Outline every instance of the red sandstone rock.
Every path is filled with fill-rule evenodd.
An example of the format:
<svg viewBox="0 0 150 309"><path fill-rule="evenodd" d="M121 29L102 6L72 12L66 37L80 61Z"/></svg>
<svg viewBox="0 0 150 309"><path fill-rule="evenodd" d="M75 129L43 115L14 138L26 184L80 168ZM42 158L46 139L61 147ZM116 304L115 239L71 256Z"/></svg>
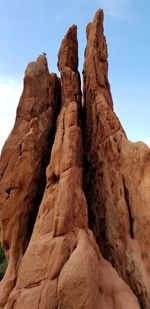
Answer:
<svg viewBox="0 0 150 309"><path fill-rule="evenodd" d="M51 143L49 136L55 124L55 117L57 102L59 98L60 87L58 79L55 74L49 74L48 70L47 61L44 56L39 56L36 62L30 63L26 69L24 81L24 88L17 111L16 121L14 127L5 144L2 151L0 163L0 215L1 241L5 251L9 264L5 277L1 283L0 288L0 306L6 302L7 298L15 283L18 266L28 244L29 239L31 235L33 222L42 196L45 185L45 172L47 161L47 157L50 151Z"/></svg>
<svg viewBox="0 0 150 309"><path fill-rule="evenodd" d="M76 26L72 26L67 33L62 43L58 56L58 65L61 75L61 107L56 126L56 130L52 150L47 147L47 135L52 135L52 126L54 122L54 114L59 96L59 82L55 75L49 75L45 57L38 58L37 62L29 65L25 79L25 89L18 110L15 127L6 143L2 154L1 163L4 171L5 159L9 158L9 163L6 167L2 177L1 194L1 234L10 265L0 288L0 308L11 309L108 309L136 309L140 308L136 297L109 262L105 260L102 256L96 242L92 233L88 227L88 219L86 198L82 188L83 160L83 152L81 122L81 93L80 78L78 70L78 54L77 31ZM93 26L88 26L88 32L90 43L87 47L84 72L85 90L85 105L87 114L86 129L86 158L93 172L95 160L99 160L99 142L101 135L105 142L110 137L110 133L102 125L110 127L113 135L113 129L119 128L122 135L125 134L112 110L112 100L107 75L107 53L106 44L102 30L102 12L98 11ZM44 170L47 160L43 167L41 162L48 154L50 159L46 171L46 185L38 199L39 209L30 240L28 235L30 224L26 225L31 212L36 206L35 200L44 177ZM3 198L7 189L7 179L11 178L17 170L18 183L22 185L13 187L14 191L9 195L9 209ZM101 117L103 134L96 137L95 120L96 110L95 101ZM102 215L93 208L95 200L95 190L89 206L98 217L96 232L100 233L99 224ZM97 190L101 194L102 183L98 183L99 179L107 180L107 174L104 168L105 177L95 179L95 174L91 174ZM96 173L100 173L101 161L98 162ZM103 102L104 110L100 111L101 102L104 98L107 102ZM109 215L113 214L113 207L112 213L108 214L108 225L111 232L111 227ZM21 138L21 154L17 155L19 144ZM93 52L99 57L100 63L93 57ZM18 142L18 138L20 127L22 133ZM116 223L111 221L114 226L114 234L116 230ZM101 246L105 254L104 241ZM100 48L97 39L100 34ZM103 73L99 78L99 68ZM130 249L135 253L131 242ZM13 156L9 156L11 147ZM97 126L101 119L96 119ZM17 163L21 155L21 163ZM103 235L97 234L101 240ZM96 146L92 144L95 138ZM37 181L36 191L34 185ZM94 59L95 65L92 71ZM107 160L107 148L105 155ZM11 209L11 217L8 210ZM109 197L105 196L106 202ZM96 87L98 82L100 88ZM31 98L31 109L29 104ZM29 125L25 126L27 120ZM35 127L30 125L36 123ZM93 190L91 186L89 193ZM86 169L86 176L89 176ZM13 277L16 281L11 281Z"/></svg>
<svg viewBox="0 0 150 309"><path fill-rule="evenodd" d="M149 240L150 220L150 214L149 210L150 198L149 192L150 186L150 149L143 143L132 143L128 141L119 121L113 110L113 106L108 79L107 47L105 38L103 32L103 13L100 9L96 15L93 22L87 26L87 43L84 66L84 94L86 119L85 132L85 171L85 191L89 207L89 217L90 223L103 254L115 267L122 277L130 286L139 298L142 308L146 309L150 309L150 264L149 260L150 244Z"/></svg>

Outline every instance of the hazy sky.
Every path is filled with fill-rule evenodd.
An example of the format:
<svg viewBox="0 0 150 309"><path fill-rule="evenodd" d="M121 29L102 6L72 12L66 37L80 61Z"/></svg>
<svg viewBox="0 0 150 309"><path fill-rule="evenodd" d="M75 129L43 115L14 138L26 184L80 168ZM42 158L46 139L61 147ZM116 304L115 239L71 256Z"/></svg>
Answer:
<svg viewBox="0 0 150 309"><path fill-rule="evenodd" d="M14 123L16 109L22 89L22 82L25 68L29 62L35 60L43 51L47 53L50 72L57 71L57 54L61 41L69 26L76 23L78 27L79 53L80 63L79 69L82 71L83 58L86 41L85 30L86 24L92 20L97 9L103 8L105 13L105 32L108 44L109 58L109 76L114 104L114 108L121 121L128 136L132 141L142 140L150 143L150 123L149 119L150 111L150 17L150 1L132 0L24 0L0 0L0 150Z"/></svg>

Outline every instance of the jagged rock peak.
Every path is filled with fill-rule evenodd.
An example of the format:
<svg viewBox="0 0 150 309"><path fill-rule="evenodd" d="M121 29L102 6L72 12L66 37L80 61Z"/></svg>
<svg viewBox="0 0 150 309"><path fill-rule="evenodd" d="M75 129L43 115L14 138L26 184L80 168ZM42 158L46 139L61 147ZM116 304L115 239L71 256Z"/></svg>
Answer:
<svg viewBox="0 0 150 309"><path fill-rule="evenodd" d="M90 28L93 24L94 27L93 28L97 31L95 31L98 35L100 40L101 37L103 37L104 31L103 23L104 21L104 13L102 9L100 9L96 12L93 22L88 24L86 30L87 38L87 40L90 33ZM92 38L95 39L95 37Z"/></svg>
<svg viewBox="0 0 150 309"><path fill-rule="evenodd" d="M68 105L72 102L76 102L78 107L78 109L80 109L81 103L81 90L80 75L78 71L78 51L77 30L77 26L73 25L74 26L70 27L61 44L58 55L58 68L61 74L62 88L62 105Z"/></svg>
<svg viewBox="0 0 150 309"><path fill-rule="evenodd" d="M58 67L60 71L65 67L70 67L73 71L77 71L78 65L78 50L77 31L77 27L76 25L72 25L74 26L70 27L67 33L62 42L58 55Z"/></svg>
<svg viewBox="0 0 150 309"><path fill-rule="evenodd" d="M88 24L87 27L86 31L87 35L87 44L85 52L84 69L84 86L87 88L86 83L90 89L91 88L93 95L96 95L97 91L101 88L101 99L99 96L99 100L102 100L102 96L107 98L107 104L108 104L112 107L113 105L108 78L108 55L106 39L104 35L104 31L103 26L104 15L103 10L98 10L94 18L93 22ZM85 80L85 76L86 74L86 78Z"/></svg>

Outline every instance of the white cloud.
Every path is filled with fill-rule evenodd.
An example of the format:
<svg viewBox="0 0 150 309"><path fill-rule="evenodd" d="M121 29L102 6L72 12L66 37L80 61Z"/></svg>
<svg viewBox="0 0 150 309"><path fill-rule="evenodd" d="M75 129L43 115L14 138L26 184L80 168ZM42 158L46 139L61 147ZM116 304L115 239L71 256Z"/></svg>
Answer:
<svg viewBox="0 0 150 309"><path fill-rule="evenodd" d="M146 143L150 148L150 140L145 140L144 143Z"/></svg>
<svg viewBox="0 0 150 309"><path fill-rule="evenodd" d="M0 82L0 152L3 145L9 134L12 129L15 119L16 109L18 104L22 89L22 85L15 81L9 80L8 81Z"/></svg>

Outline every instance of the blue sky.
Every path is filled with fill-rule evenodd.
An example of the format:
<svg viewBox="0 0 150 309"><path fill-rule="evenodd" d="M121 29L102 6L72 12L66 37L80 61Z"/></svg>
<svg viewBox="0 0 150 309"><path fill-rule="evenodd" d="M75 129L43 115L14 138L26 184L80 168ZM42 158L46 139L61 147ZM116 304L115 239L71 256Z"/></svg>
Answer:
<svg viewBox="0 0 150 309"><path fill-rule="evenodd" d="M149 32L150 26L150 1L132 0L57 0L53 1L47 0L0 0L0 150L14 123L16 109L22 89L22 82L25 68L29 62L35 60L43 51L47 53L50 72L57 72L57 54L61 41L67 30L73 24L78 24L79 56L80 60L79 69L82 71L83 58L86 41L85 28L87 23L92 20L97 9L103 8L105 13L105 34L107 39L109 55L109 76L114 104L114 108L121 121L128 136L132 141L143 140L150 144L150 123L149 119L150 111L150 40Z"/></svg>

